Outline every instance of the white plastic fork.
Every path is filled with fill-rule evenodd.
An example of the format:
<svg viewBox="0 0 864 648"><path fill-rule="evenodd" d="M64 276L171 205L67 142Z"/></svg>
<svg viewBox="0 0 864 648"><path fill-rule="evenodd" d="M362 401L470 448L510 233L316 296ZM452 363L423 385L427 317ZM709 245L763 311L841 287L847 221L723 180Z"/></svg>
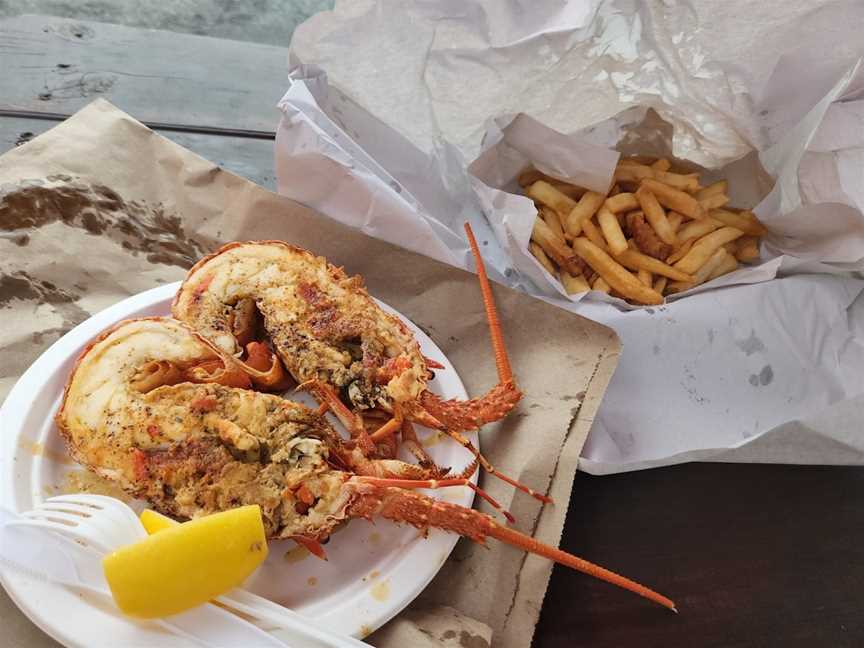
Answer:
<svg viewBox="0 0 864 648"><path fill-rule="evenodd" d="M24 520L16 513L0 508L0 563L36 580L64 585L111 600L112 596L102 570L100 553L69 538L29 524L17 524ZM287 644L253 624L222 608L208 603L169 617L152 619L153 623L204 648L225 648L229 646L255 646L261 648L290 648Z"/></svg>
<svg viewBox="0 0 864 648"><path fill-rule="evenodd" d="M8 524L43 528L80 541L102 554L109 553L121 547L144 539L148 535L136 513L127 505L118 499L105 496L88 494L73 494L49 498L33 510L22 514L20 519ZM285 632L290 643L310 648L363 647L369 648L369 644L349 636L335 634L316 625L311 621L291 610L245 590L238 588L217 598L217 602L224 606L276 627Z"/></svg>

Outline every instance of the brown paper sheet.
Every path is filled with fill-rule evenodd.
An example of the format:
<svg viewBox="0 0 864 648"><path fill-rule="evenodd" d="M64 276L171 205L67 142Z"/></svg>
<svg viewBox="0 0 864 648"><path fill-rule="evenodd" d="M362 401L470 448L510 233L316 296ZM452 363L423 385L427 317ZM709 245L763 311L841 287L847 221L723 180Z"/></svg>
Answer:
<svg viewBox="0 0 864 648"><path fill-rule="evenodd" d="M77 322L127 296L182 277L193 260L223 242L240 239L283 239L310 249L364 277L371 293L395 307L427 331L454 364L471 395L482 393L497 381L476 276L361 234L227 172L158 135L101 99L40 137L0 157L0 398L5 397L15 380L37 356ZM495 291L516 376L526 395L518 409L501 422L482 431L481 448L494 465L536 489L549 492L557 503L546 507L495 479L483 479L483 485L517 517L517 528L553 545L558 543L581 447L618 358L619 344L612 330L498 285ZM485 548L462 540L435 579L410 607L367 641L384 648L410 645L413 631L444 647L462 638L477 647L490 642L503 647L529 646L551 571L551 563L493 541Z"/></svg>

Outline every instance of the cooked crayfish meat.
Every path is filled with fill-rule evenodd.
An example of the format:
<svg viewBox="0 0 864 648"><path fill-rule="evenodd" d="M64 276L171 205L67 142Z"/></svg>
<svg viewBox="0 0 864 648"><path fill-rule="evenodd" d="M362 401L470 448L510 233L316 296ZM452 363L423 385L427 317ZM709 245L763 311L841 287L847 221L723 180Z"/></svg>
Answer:
<svg viewBox="0 0 864 648"><path fill-rule="evenodd" d="M70 377L56 421L74 459L136 496L148 500L156 509L173 517L191 518L248 504L260 505L268 537L293 538L321 556L320 545L338 525L352 518L377 516L418 527L444 529L481 542L490 536L608 581L673 609L675 605L668 599L632 581L506 527L478 511L429 498L408 489L466 485L466 479L425 479L421 467L394 460L371 460L345 443L324 418L305 406L274 395L245 388L245 374L237 369L236 360L179 322L161 317L124 322L104 333L85 349Z"/></svg>
<svg viewBox="0 0 864 648"><path fill-rule="evenodd" d="M352 277L311 252L280 241L231 243L197 263L188 274L172 305L172 313L229 355L242 358L252 328L263 328L287 371L340 419L366 453L374 456L377 443L384 442L401 430L410 436L412 430L403 423L413 422L446 432L475 454L484 469L545 502L550 499L498 472L459 431L478 429L482 425L503 418L521 398L509 365L490 288L473 235L466 226L476 260L499 373L499 384L483 397L466 401L443 400L426 388L431 366L411 332L399 318L385 312L368 294L360 277ZM361 413L379 410L393 417L369 434ZM261 321L256 324L255 313L260 313Z"/></svg>

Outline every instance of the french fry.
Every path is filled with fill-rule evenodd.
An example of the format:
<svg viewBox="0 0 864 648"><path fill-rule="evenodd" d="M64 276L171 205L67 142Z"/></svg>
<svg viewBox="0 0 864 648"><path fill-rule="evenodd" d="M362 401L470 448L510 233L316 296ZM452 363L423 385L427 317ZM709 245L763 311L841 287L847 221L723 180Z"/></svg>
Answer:
<svg viewBox="0 0 864 648"><path fill-rule="evenodd" d="M517 180L537 206L538 214L532 232L530 250L547 271L560 280L568 294L597 290L640 304L661 304L665 296L678 293L733 271L742 263L759 259L761 238L768 231L751 210L729 207L728 180L720 180L703 187L696 172L666 158L631 156L620 158L616 166L611 187L604 195L550 176L532 167L519 174Z"/></svg>
<svg viewBox="0 0 864 648"><path fill-rule="evenodd" d="M566 214L562 223L566 232L573 237L577 236L581 233L584 223L591 219L604 202L605 198L602 194L595 192L587 191L580 199Z"/></svg>
<svg viewBox="0 0 864 648"><path fill-rule="evenodd" d="M639 269L637 272L637 277L646 287L653 288L653 279L651 273L644 269Z"/></svg>
<svg viewBox="0 0 864 648"><path fill-rule="evenodd" d="M592 285L592 290L609 294L611 289L610 285L604 280L602 276L598 275Z"/></svg>
<svg viewBox="0 0 864 648"><path fill-rule="evenodd" d="M666 260L666 264L672 265L685 256L690 250L697 239L696 237L691 237L686 239L681 239L682 241L679 246Z"/></svg>
<svg viewBox="0 0 864 648"><path fill-rule="evenodd" d="M644 285L628 271L600 248L585 237L577 237L573 242L575 252L613 288L626 298L645 304L658 304L663 303L663 297L652 289Z"/></svg>
<svg viewBox="0 0 864 648"><path fill-rule="evenodd" d="M543 249L535 242L531 241L529 244L529 249L532 254L553 277L558 277L558 271L552 262L545 253Z"/></svg>
<svg viewBox="0 0 864 648"><path fill-rule="evenodd" d="M564 232L559 215L556 211L544 206L540 210L540 214L545 222L553 232L561 241L565 240Z"/></svg>
<svg viewBox="0 0 864 648"><path fill-rule="evenodd" d="M633 183L638 183L646 179L652 178L676 189L693 193L701 189L697 173L684 174L674 173L666 170L656 169L650 166L629 160L625 162L620 160L613 177L616 182Z"/></svg>
<svg viewBox="0 0 864 648"><path fill-rule="evenodd" d="M726 225L742 230L746 234L756 236L761 236L767 233L767 229L756 217L751 211L743 211L738 213L722 209L712 209L709 213L710 217Z"/></svg>
<svg viewBox="0 0 864 648"><path fill-rule="evenodd" d="M698 178L698 174L694 173L686 174L682 174L670 172L654 171L654 178L658 181L670 187L691 193L695 193L701 189Z"/></svg>
<svg viewBox="0 0 864 648"><path fill-rule="evenodd" d="M679 240L684 240L695 237L699 238L713 231L722 227L722 223L712 218L708 218L700 220L692 221L681 227L677 233Z"/></svg>
<svg viewBox="0 0 864 648"><path fill-rule="evenodd" d="M693 287L695 285L691 282L668 282L666 288L666 294L670 295L681 292Z"/></svg>
<svg viewBox="0 0 864 648"><path fill-rule="evenodd" d="M743 235L742 231L732 227L723 227L706 235L696 241L686 255L675 263L674 267L691 274L695 273L711 258L713 254L727 242L734 240Z"/></svg>
<svg viewBox="0 0 864 648"><path fill-rule="evenodd" d="M531 239L541 247L548 257L552 259L561 268L572 274L577 274L581 273L581 265L577 260L576 255L572 249L565 243L563 239L557 237L550 227L546 224L544 220L538 217L535 220L532 232Z"/></svg>
<svg viewBox="0 0 864 648"><path fill-rule="evenodd" d="M674 245L677 241L675 230L671 226L663 209L654 194L643 186L636 192L636 197L647 221L653 228L661 240L667 244Z"/></svg>
<svg viewBox="0 0 864 648"><path fill-rule="evenodd" d="M733 254L727 253L723 260L709 275L707 281L713 280L713 279L731 272L737 269L739 265L738 261Z"/></svg>
<svg viewBox="0 0 864 648"><path fill-rule="evenodd" d="M694 274L694 285L699 285L707 281L710 276L724 261L730 255L722 246L714 251L708 259Z"/></svg>
<svg viewBox="0 0 864 648"><path fill-rule="evenodd" d="M735 256L738 261L745 262L753 261L758 259L760 255L758 238L754 236L743 236L736 241L737 245Z"/></svg>
<svg viewBox="0 0 864 648"><path fill-rule="evenodd" d="M526 193L532 199L557 211L562 215L568 214L577 204L573 199L566 195L544 180L538 180L527 188Z"/></svg>
<svg viewBox="0 0 864 648"><path fill-rule="evenodd" d="M600 231L591 219L589 219L584 222L582 227L584 235L593 243L602 250L608 252L608 249L604 238Z"/></svg>
<svg viewBox="0 0 864 648"><path fill-rule="evenodd" d="M720 180L698 191L695 195L696 199L700 201L718 194L727 194L728 186L728 182L725 180Z"/></svg>
<svg viewBox="0 0 864 648"><path fill-rule="evenodd" d="M649 166L655 162L656 158L650 156L640 155L635 155L631 156L619 158L618 165L634 165Z"/></svg>
<svg viewBox="0 0 864 648"><path fill-rule="evenodd" d="M692 276L659 260L631 248L614 257L615 260L628 269L637 271L644 270L656 275L664 276L677 281L688 281L692 280Z"/></svg>
<svg viewBox="0 0 864 648"><path fill-rule="evenodd" d="M608 284L604 278L597 274L597 277L591 285L591 290L595 290L598 292L602 292L608 295L613 288Z"/></svg>
<svg viewBox="0 0 864 648"><path fill-rule="evenodd" d="M701 219L706 217L706 214L697 200L692 196L687 193L662 182L648 178L642 181L642 186L652 193L662 205L668 209L673 210L692 219Z"/></svg>
<svg viewBox="0 0 864 648"><path fill-rule="evenodd" d="M560 279L563 286L566 292L571 295L589 291L590 287L588 283L583 275L572 275L566 271L562 271Z"/></svg>
<svg viewBox="0 0 864 648"><path fill-rule="evenodd" d="M561 181L553 180L549 181L550 184L564 194L574 200L578 200L587 190L572 184Z"/></svg>
<svg viewBox="0 0 864 648"><path fill-rule="evenodd" d="M617 218L614 213L601 206L597 216L600 227L610 252L614 255L619 254L628 248L627 242Z"/></svg>
<svg viewBox="0 0 864 648"><path fill-rule="evenodd" d="M643 164L632 162L625 163L619 162L613 175L614 181L620 183L638 183L646 179L654 178L654 170L649 166Z"/></svg>
<svg viewBox="0 0 864 648"><path fill-rule="evenodd" d="M611 197L606 199L603 205L606 209L615 214L639 209L639 203L636 197L633 193L626 192L624 193L619 193Z"/></svg>
<svg viewBox="0 0 864 648"><path fill-rule="evenodd" d="M729 197L724 194L715 194L703 199L697 199L700 205L705 211L725 206L729 201Z"/></svg>
<svg viewBox="0 0 864 648"><path fill-rule="evenodd" d="M730 256L724 248L720 246L698 270L693 276L692 281L681 282L677 281L669 284L671 290L675 292L681 292L690 288L700 285L708 280L713 272L723 264Z"/></svg>
<svg viewBox="0 0 864 648"><path fill-rule="evenodd" d="M533 184L539 180L545 180L549 182L550 178L538 170L532 167L529 167L521 172L517 178L517 182L521 187L526 188Z"/></svg>

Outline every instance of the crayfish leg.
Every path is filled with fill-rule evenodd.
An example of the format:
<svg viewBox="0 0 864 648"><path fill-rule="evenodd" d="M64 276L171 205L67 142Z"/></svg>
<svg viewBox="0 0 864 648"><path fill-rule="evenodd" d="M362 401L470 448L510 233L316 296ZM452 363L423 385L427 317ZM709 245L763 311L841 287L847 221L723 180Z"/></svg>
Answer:
<svg viewBox="0 0 864 648"><path fill-rule="evenodd" d="M362 416L353 412L343 404L335 390L327 383L317 380L311 380L300 384L296 389L309 391L319 402L323 409L324 404L339 420L345 427L366 456L372 456L375 452L375 445L365 427Z"/></svg>
<svg viewBox="0 0 864 648"><path fill-rule="evenodd" d="M322 560L327 561L326 553L321 543L317 540L304 536L291 536L290 539L307 549L311 554Z"/></svg>
<svg viewBox="0 0 864 648"><path fill-rule="evenodd" d="M403 420L401 434L403 444L408 450L418 461L420 466L433 472L435 478L443 478L449 473L450 469L442 467L435 463L423 447L418 438L411 422L407 420ZM457 475L460 477L469 478L473 475L474 469L469 474Z"/></svg>
<svg viewBox="0 0 864 648"><path fill-rule="evenodd" d="M458 432L451 430L445 429L444 432L473 454L476 459L484 470L488 473L524 492L536 499L544 503L553 503L553 499L542 493L540 493L501 472L490 463L468 439Z"/></svg>
<svg viewBox="0 0 864 648"><path fill-rule="evenodd" d="M363 476L357 476L355 480L383 487L392 487L408 489L435 489L447 487L462 486L467 486L497 510L501 512L511 524L516 522L515 517L489 494L467 478L457 478L422 480L416 480L392 478L383 478Z"/></svg>

